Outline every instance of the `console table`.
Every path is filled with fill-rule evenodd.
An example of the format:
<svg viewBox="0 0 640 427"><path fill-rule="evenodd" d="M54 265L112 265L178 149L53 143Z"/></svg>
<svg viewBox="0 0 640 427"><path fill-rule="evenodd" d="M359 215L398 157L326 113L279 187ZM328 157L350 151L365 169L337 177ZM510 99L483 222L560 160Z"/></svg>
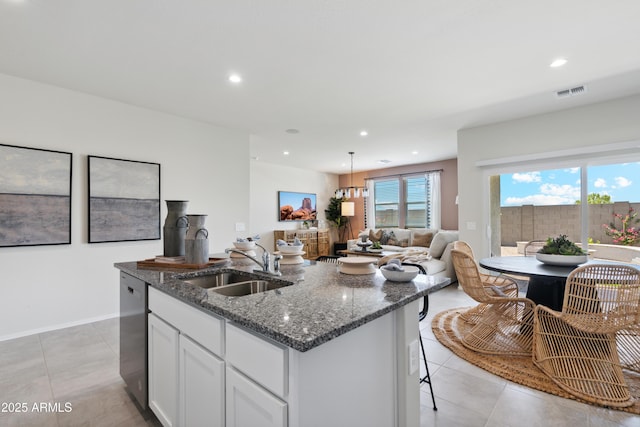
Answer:
<svg viewBox="0 0 640 427"><path fill-rule="evenodd" d="M296 236L304 245L305 254L303 257L307 259L314 260L319 256L324 255L329 255L330 253L329 230L323 229L298 229L294 230L274 230L274 250L278 251L277 240L283 240L290 244L293 243Z"/></svg>

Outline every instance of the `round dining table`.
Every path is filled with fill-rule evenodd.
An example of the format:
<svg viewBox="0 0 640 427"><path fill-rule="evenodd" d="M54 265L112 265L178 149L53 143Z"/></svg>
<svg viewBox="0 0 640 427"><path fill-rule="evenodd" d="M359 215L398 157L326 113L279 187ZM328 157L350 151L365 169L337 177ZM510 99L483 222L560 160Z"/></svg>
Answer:
<svg viewBox="0 0 640 427"><path fill-rule="evenodd" d="M544 264L537 260L535 256L499 256L497 257L482 258L479 262L480 267L492 271L514 275L525 276L529 277L529 283L527 288L526 297L530 299L537 304L541 304L557 311L561 311L564 297L565 286L566 280L569 275L577 266L557 266ZM589 259L586 263L578 265L581 266L591 264L622 264L614 261L596 260Z"/></svg>

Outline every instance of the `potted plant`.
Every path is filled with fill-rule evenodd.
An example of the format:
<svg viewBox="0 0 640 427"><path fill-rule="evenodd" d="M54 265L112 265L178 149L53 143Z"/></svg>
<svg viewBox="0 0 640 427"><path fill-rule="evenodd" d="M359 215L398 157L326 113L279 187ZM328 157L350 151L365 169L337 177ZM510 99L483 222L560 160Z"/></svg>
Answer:
<svg viewBox="0 0 640 427"><path fill-rule="evenodd" d="M556 238L548 238L545 245L536 254L536 258L543 263L553 265L568 265L568 266L581 264L587 261L587 254L579 247L574 243L570 241L566 235L561 235Z"/></svg>
<svg viewBox="0 0 640 427"><path fill-rule="evenodd" d="M346 231L346 227L349 221L349 217L342 216L341 211L341 202L348 200L345 198L339 198L333 197L330 198L328 207L325 211L325 216L327 221L334 226L335 226L338 232L338 241L334 243L334 255L338 251L347 249Z"/></svg>

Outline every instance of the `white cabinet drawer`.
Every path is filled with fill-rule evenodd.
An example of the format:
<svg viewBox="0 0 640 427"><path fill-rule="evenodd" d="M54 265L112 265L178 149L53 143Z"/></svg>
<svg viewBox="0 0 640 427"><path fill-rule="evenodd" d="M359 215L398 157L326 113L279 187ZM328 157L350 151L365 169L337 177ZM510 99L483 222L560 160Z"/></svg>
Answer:
<svg viewBox="0 0 640 427"><path fill-rule="evenodd" d="M234 325L229 323L226 329L226 361L261 385L279 396L284 397L288 391L288 356L287 348L277 343L268 341Z"/></svg>
<svg viewBox="0 0 640 427"><path fill-rule="evenodd" d="M148 298L149 310L204 347L214 354L221 356L224 354L224 321L220 318L212 314L205 313L197 308L188 305L152 287L149 287Z"/></svg>

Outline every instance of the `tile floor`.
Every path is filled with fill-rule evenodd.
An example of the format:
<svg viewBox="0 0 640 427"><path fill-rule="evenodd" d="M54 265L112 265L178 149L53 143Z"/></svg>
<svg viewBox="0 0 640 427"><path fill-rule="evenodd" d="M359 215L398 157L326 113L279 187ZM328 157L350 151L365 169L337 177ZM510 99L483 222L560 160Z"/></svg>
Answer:
<svg viewBox="0 0 640 427"><path fill-rule="evenodd" d="M106 321L0 342L0 404L27 403L27 413L10 412L16 408L0 407L0 426L159 426L158 420L148 414L142 416L127 394L118 372L118 318ZM433 383L438 411L433 411L427 383L423 384L421 392L421 426L487 426L513 427L534 426L640 426L640 417L583 404L549 395L514 384L486 372L462 360L438 343L431 332L430 323L434 314L444 309L470 305L471 301L455 284L433 294L430 299L430 315L420 324ZM51 410L34 411L33 405L47 404ZM71 411L65 412L67 404L71 405Z"/></svg>

